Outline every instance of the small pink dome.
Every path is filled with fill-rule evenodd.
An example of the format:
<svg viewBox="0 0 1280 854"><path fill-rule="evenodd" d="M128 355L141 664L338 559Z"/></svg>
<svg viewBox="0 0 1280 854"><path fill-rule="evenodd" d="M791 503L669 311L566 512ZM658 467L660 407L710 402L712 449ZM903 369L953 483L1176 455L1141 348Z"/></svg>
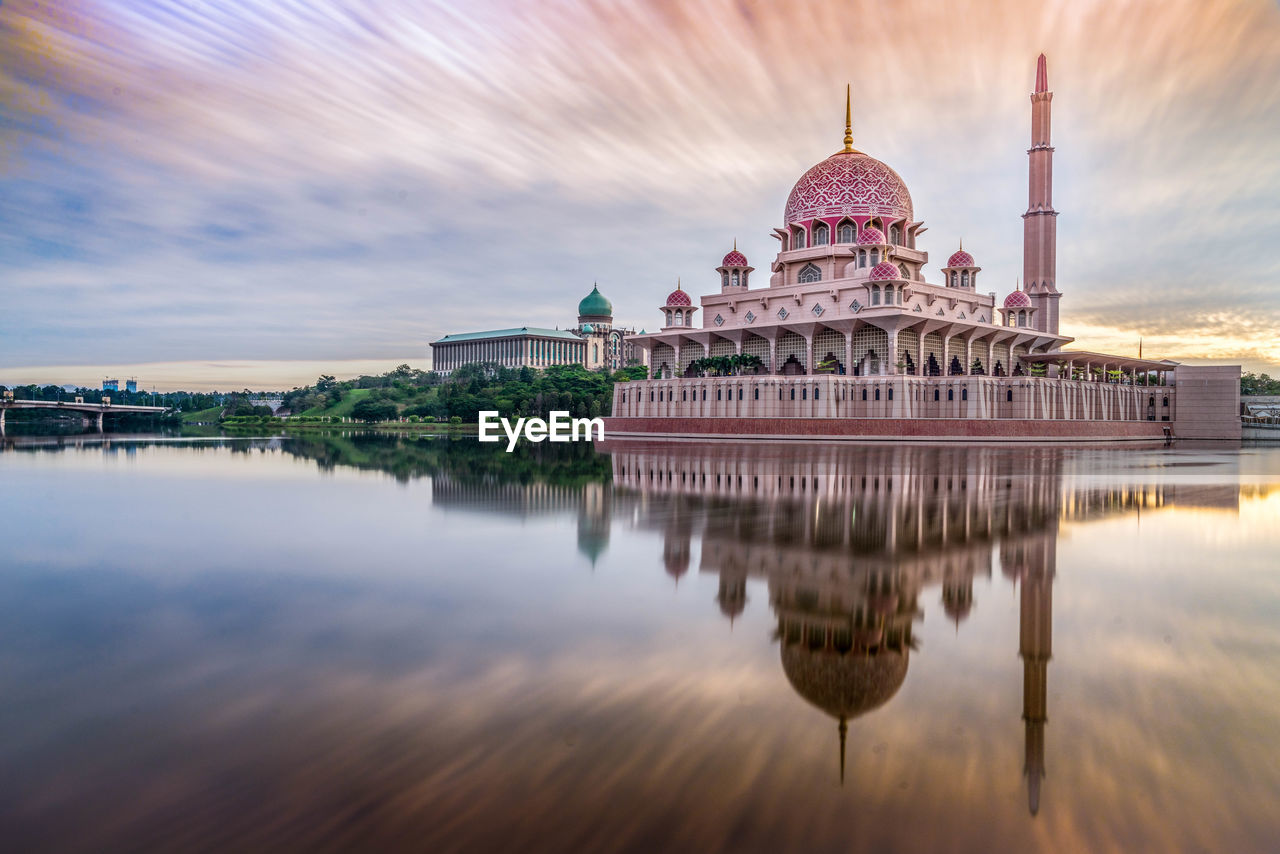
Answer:
<svg viewBox="0 0 1280 854"><path fill-rule="evenodd" d="M861 230L858 239L858 245L883 245L885 242L883 234L881 231L873 227L868 227Z"/></svg>
<svg viewBox="0 0 1280 854"><path fill-rule="evenodd" d="M722 266L727 267L745 267L749 266L746 257L739 251L735 249L724 256L722 262Z"/></svg>
<svg viewBox="0 0 1280 854"><path fill-rule="evenodd" d="M959 250L951 255L947 263L947 267L971 267L976 266L973 257L968 253L962 250Z"/></svg>
<svg viewBox="0 0 1280 854"><path fill-rule="evenodd" d="M1015 290L1006 297L1003 304L1004 308L1027 308L1032 306L1031 301L1025 292L1019 290Z"/></svg>
<svg viewBox="0 0 1280 854"><path fill-rule="evenodd" d="M666 306L690 306L691 302L690 298L686 292L678 288L669 294L666 301Z"/></svg>
<svg viewBox="0 0 1280 854"><path fill-rule="evenodd" d="M869 275L869 279L879 281L902 279L903 277L901 272L896 265L888 261L882 261L873 268Z"/></svg>

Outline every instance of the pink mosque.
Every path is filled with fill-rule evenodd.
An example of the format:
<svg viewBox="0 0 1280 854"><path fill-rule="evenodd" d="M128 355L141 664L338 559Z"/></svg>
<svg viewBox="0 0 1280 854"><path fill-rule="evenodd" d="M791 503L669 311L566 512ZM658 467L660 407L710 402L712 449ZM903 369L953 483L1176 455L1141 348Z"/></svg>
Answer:
<svg viewBox="0 0 1280 854"><path fill-rule="evenodd" d="M616 386L609 435L751 438L1151 440L1165 437L1239 439L1239 366L1187 366L1175 362L1104 354L1067 347L1074 339L1059 332L1059 290L1056 275L1056 217L1052 196L1051 102L1045 56L1039 56L1031 101L1028 207L1024 214L1023 274L1020 285L1002 299L977 287L981 267L962 245L948 259L939 282L925 281L928 253L916 247L925 224L916 218L910 193L901 176L886 164L854 148L848 94L843 148L802 174L786 201L783 224L773 231L781 246L763 286L752 287L754 269L735 245L716 269L720 290L694 300L679 284L661 307L661 330L627 337L650 367L650 379Z"/></svg>

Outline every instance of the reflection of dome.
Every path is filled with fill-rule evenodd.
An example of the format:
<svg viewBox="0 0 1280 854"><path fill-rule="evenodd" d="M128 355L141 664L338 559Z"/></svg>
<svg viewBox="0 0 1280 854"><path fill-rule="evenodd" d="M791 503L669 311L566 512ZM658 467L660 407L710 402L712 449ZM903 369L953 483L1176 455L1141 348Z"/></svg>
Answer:
<svg viewBox="0 0 1280 854"><path fill-rule="evenodd" d="M598 286L594 286L593 291L580 301L578 311L579 316L591 316L612 317L612 306L610 301L599 292Z"/></svg>
<svg viewBox="0 0 1280 854"><path fill-rule="evenodd" d="M788 198L784 216L784 224L798 223L818 217L834 217L850 215L873 215L896 219L912 220L912 201L904 182L898 174L884 163L858 151L841 151L812 167L797 181Z"/></svg>
<svg viewBox="0 0 1280 854"><path fill-rule="evenodd" d="M843 654L827 650L812 650L801 644L784 645L781 654L783 670L794 690L808 702L835 718L846 719L864 714L881 706L894 696L904 681L908 666L908 652L887 650L872 654L855 651Z"/></svg>
<svg viewBox="0 0 1280 854"><path fill-rule="evenodd" d="M1006 297L1003 304L1004 308L1022 308L1031 307L1032 303L1026 293L1020 290L1015 290Z"/></svg>
<svg viewBox="0 0 1280 854"><path fill-rule="evenodd" d="M666 301L666 306L687 306L691 305L691 300L687 293L679 287L669 294Z"/></svg>
<svg viewBox="0 0 1280 854"><path fill-rule="evenodd" d="M857 241L859 245L882 245L885 243L883 234L880 230L873 227L869 227L862 229Z"/></svg>
<svg viewBox="0 0 1280 854"><path fill-rule="evenodd" d="M893 280L903 278L900 270L892 262L884 261L876 265L871 271L869 275L869 279L878 281Z"/></svg>
<svg viewBox="0 0 1280 854"><path fill-rule="evenodd" d="M664 564L666 572L672 577L677 580L687 573L690 563L690 556L688 551L684 549L677 550L664 550Z"/></svg>
<svg viewBox="0 0 1280 854"><path fill-rule="evenodd" d="M973 257L967 252L961 249L950 256L947 263L947 267L970 267L975 266Z"/></svg>
<svg viewBox="0 0 1280 854"><path fill-rule="evenodd" d="M580 520L578 529L577 544L579 553L586 557L594 567L600 556L608 549L610 532L607 523L603 525L584 523Z"/></svg>

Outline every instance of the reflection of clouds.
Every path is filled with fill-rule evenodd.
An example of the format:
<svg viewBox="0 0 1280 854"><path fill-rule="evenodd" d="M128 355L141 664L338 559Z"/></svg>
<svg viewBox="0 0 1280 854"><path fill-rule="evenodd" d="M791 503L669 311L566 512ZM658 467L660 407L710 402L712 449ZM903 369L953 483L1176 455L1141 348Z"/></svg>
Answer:
<svg viewBox="0 0 1280 854"><path fill-rule="evenodd" d="M175 481L143 488L170 460L140 452L134 470L117 461L100 467L120 494L58 519L63 530L95 512L105 515L77 572L50 573L35 552L14 561L13 536L0 536L0 718L0 826L16 850L136 850L140 839L165 848L368 848L503 850L516 838L554 850L761 849L1265 850L1280 771L1264 762L1280 694L1268 668L1279 648L1268 562L1276 544L1276 491L1251 490L1230 513L1213 490L1182 502L1175 490L1137 516L1128 496L1169 474L1144 465L1198 459L1177 453L1024 452L1063 467L1076 479L1062 504L1071 531L1059 541L1044 806L1034 823L1025 816L1017 601L1000 571L979 582L979 604L958 635L929 595L910 672L890 702L850 724L845 788L835 781L835 725L792 692L770 637L775 619L760 581L732 633L716 611L713 580L694 572L674 595L661 571L660 533L671 530L705 549L709 529L688 518L702 510L687 498L678 521L647 494L655 523L612 532L608 571L590 575L573 561L575 528L560 516L450 514L446 531L422 504L391 516L406 494L384 478L358 480L376 489L306 503L317 487L312 462L254 453L260 472L236 465L247 495L283 485L263 503L233 502L214 484L206 488L203 527L220 531L219 548L137 571L92 562L94 555L127 555L158 535L109 525L174 502ZM927 464L945 472L946 460L987 459L1005 474L991 485L1056 507L1053 477L1040 498L1009 450L988 454L949 448ZM1040 541L1042 528L1024 525L890 559L942 561L955 549ZM283 546L255 521L289 506L314 522ZM50 480L98 469L92 456L51 455ZM362 555L335 547L372 529L396 547ZM851 552L833 541L815 548L775 542L776 550L805 558ZM1109 459L1133 466L1106 486L1080 477ZM705 502L712 521L730 519L741 503L721 498ZM41 512L72 491L23 491ZM638 518L619 491L607 506L615 520ZM1010 547L1007 569L1021 569L1031 555ZM207 467L231 468L222 450L203 456ZM564 564L533 565L543 552L561 555ZM518 570L510 569L515 542L527 546ZM34 537L11 512L0 522ZM1026 514L1052 528L1063 516ZM444 546L471 533L466 552ZM1236 562L1220 565L1225 542Z"/></svg>
<svg viewBox="0 0 1280 854"><path fill-rule="evenodd" d="M466 310L431 301L473 273L482 252L492 300L480 325L564 322L568 280L669 280L682 270L707 270L736 232L751 258L774 252L768 236L792 179L838 142L838 84L852 77L869 87L855 108L857 143L903 172L936 238L923 247L942 257L962 232L996 283L1017 274L1016 216L1024 204L1022 146L1032 56L1046 49L1056 101L1062 280L1070 297L1064 320L1117 325L1116 342L1163 333L1180 356L1224 346L1274 364L1280 357L1263 331L1276 325L1264 283L1280 170L1271 154L1280 107L1278 15L1268 3L1131 4L1123 8L977 3L943 12L922 0L892 7L807 4L803 13L775 4L644 5L578 2L555 6L472 3L464 14L445 4L394 0L371 10L334 0L307 4L21 3L0 5L1 91L21 133L9 146L0 230L28 337L5 363L177 361L210 354L258 359L398 357L421 350L421 339L475 322ZM41 319L67 310L85 333L59 349ZM620 316L645 317L653 294L614 287ZM140 335L122 345L97 321L108 309ZM1208 245L1232 245L1232 282L1221 279L1219 258ZM177 329L205 294L206 328ZM431 304L434 310L414 323L397 320L404 304ZM493 241L495 222L519 221ZM1200 327L1216 312L1222 329Z"/></svg>

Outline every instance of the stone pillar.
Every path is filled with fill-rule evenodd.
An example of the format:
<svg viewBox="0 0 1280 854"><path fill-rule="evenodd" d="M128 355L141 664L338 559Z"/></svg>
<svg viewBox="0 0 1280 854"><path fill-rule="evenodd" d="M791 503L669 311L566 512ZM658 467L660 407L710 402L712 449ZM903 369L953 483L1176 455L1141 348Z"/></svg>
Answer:
<svg viewBox="0 0 1280 854"><path fill-rule="evenodd" d="M769 372L771 375L777 373L776 347L776 337L769 340Z"/></svg>
<svg viewBox="0 0 1280 854"><path fill-rule="evenodd" d="M972 373L973 352L972 345L972 338L967 338L965 341L965 363L963 367L965 375L971 375Z"/></svg>
<svg viewBox="0 0 1280 854"><path fill-rule="evenodd" d="M896 328L887 331L888 344L887 365L887 374L896 375L900 373L896 363L899 361L897 341L898 332Z"/></svg>
<svg viewBox="0 0 1280 854"><path fill-rule="evenodd" d="M804 336L806 347L806 354L805 375L814 375L813 336Z"/></svg>

